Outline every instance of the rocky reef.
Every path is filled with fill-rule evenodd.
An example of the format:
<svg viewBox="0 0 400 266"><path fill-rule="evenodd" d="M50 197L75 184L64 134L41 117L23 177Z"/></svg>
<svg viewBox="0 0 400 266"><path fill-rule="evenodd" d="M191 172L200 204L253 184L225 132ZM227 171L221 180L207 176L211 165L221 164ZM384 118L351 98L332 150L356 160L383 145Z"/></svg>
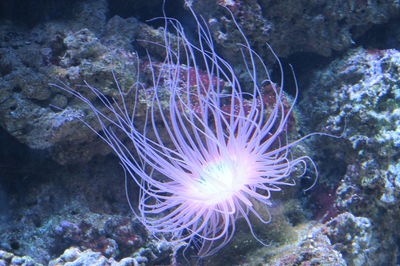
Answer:
<svg viewBox="0 0 400 266"><path fill-rule="evenodd" d="M164 47L155 44L163 41L162 21L145 19L162 16L162 1L104 0L60 1L54 6L47 0L33 7L25 0L4 0L0 7L0 265L165 265L196 264L191 246L185 250L185 244L173 246L148 234L131 212L126 198L134 200L137 189L133 182L126 182L124 173L112 152L81 120L99 130L96 119L87 106L68 93L50 84L70 86L95 102L95 97L82 86L86 82L111 98L117 95L116 82L127 92L140 82L143 87L150 86L152 73L146 67L149 55L154 65L159 63L165 54ZM203 260L209 265L397 265L399 256L399 232L395 229L400 219L400 8L397 0L379 1L281 1L263 0L257 1L187 0L208 25L218 51L241 74L246 68L239 60L241 38L230 11L254 48L270 68L273 77L279 76L267 43L284 62L294 63L300 94L291 126L294 134L303 135L312 132L321 132L331 136L316 136L303 144L297 152L307 151L318 165L318 183L312 187L316 173L309 169L296 187L273 197L270 209L273 220L268 226L254 224L255 231L269 244L265 247L255 240L244 224L238 224L238 231L233 241L215 256ZM195 24L183 1L166 1L166 14L179 19L189 31L196 32ZM136 123L145 123L146 96L141 94ZM293 99L293 82L286 82L287 100ZM240 76L243 82L249 77Z"/></svg>

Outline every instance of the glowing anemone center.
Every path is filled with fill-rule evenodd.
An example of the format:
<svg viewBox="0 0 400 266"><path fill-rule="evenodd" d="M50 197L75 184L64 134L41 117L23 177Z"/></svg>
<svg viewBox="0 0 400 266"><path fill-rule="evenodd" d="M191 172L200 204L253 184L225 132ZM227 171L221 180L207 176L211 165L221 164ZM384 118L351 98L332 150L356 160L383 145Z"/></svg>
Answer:
<svg viewBox="0 0 400 266"><path fill-rule="evenodd" d="M251 164L246 160L238 160L238 158L222 158L209 163L198 169L197 174L198 176L190 191L189 191L194 199L201 202L206 205L212 205L220 203L230 199L235 195L237 195L239 191L243 189L246 184L248 184L249 178L251 174Z"/></svg>

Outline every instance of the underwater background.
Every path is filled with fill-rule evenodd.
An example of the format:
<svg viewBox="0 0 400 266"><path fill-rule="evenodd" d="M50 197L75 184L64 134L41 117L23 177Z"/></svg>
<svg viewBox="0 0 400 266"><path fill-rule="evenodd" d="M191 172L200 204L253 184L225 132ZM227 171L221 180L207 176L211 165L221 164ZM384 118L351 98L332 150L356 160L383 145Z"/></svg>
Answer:
<svg viewBox="0 0 400 266"><path fill-rule="evenodd" d="M230 10L254 49L267 65L273 80L280 81L279 67L271 54L269 44L283 63L285 80L284 90L288 99L295 97L295 80L299 88L299 95L290 126L291 134L301 136L314 132L324 132L341 138L316 136L302 143L296 152L309 154L319 168L318 183L312 186L316 174L311 171L294 186L272 194L270 210L273 220L267 225L254 223L254 227L268 245L264 246L254 239L244 221L238 220L235 238L214 256L197 260L195 247L181 248L155 238L135 218L128 204L125 187L134 195L138 191L133 181L125 185L125 174L112 150L79 119L84 120L100 129L88 107L68 93L50 85L62 82L78 87L85 81L111 97L115 88L114 74L122 87L129 87L140 78L145 87L151 81L151 72L138 66L150 55L154 63L162 61L165 54L164 48L153 44L163 40L163 21L150 19L163 16L163 1L159 0L0 0L0 265L298 265L400 265L400 233L397 229L400 219L400 0L300 0L296 1L260 0L187 0L198 15L204 18L214 39L216 51L236 69L238 76L245 71L237 44L243 41L226 7ZM189 37L196 34L196 23L182 0L167 0L164 7L166 15L180 21ZM145 111L138 111L137 121L145 121ZM290 65L294 68L294 79Z"/></svg>

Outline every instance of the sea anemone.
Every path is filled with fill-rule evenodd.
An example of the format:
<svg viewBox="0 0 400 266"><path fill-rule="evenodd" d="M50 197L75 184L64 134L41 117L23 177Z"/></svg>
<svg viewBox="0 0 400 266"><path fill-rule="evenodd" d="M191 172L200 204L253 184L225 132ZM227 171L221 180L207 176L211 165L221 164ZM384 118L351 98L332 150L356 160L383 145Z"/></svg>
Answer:
<svg viewBox="0 0 400 266"><path fill-rule="evenodd" d="M161 235L171 242L194 242L198 248L200 257L213 254L226 244L234 235L237 218L244 218L254 236L249 216L253 215L263 223L269 223L270 217L261 214L258 206L268 207L272 191L281 191L281 186L294 185L293 173L299 166L304 169L307 160L313 161L307 156L295 157L289 150L306 137L291 142L287 140L287 127L295 99L291 105L284 98L282 77L279 87L272 82L267 68L258 54L253 50L237 23L233 20L243 38L243 44L239 44L247 79L245 84L240 80L232 65L217 54L208 27L193 12L198 34L195 41L189 40L182 26L177 20L165 17L164 44L154 44L165 49L165 60L160 63L153 62L149 54L147 64L153 77L151 86L139 85L127 93L117 86L119 96L113 99L104 95L97 89L86 83L87 87L98 97L103 106L103 110L77 91L65 86L61 87L87 103L98 119L102 129L99 135L117 154L128 176L132 177L140 188L139 204L133 207L136 215L146 228L157 237ZM145 93L148 104L145 124L138 124L135 118L139 100ZM265 100L265 89L272 96L273 102ZM131 107L127 98L132 96L136 103Z"/></svg>

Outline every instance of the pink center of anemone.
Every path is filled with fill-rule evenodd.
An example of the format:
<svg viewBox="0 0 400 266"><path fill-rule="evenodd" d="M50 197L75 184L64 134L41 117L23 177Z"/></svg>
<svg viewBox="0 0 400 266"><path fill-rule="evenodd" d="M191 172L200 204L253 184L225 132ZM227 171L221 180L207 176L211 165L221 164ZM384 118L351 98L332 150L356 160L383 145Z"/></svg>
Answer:
<svg viewBox="0 0 400 266"><path fill-rule="evenodd" d="M228 156L221 157L203 166L197 171L195 180L189 188L187 192L192 200L196 202L201 202L202 205L209 206L215 205L231 199L239 194L242 189L249 183L249 178L254 171L250 160L244 156L226 155Z"/></svg>

